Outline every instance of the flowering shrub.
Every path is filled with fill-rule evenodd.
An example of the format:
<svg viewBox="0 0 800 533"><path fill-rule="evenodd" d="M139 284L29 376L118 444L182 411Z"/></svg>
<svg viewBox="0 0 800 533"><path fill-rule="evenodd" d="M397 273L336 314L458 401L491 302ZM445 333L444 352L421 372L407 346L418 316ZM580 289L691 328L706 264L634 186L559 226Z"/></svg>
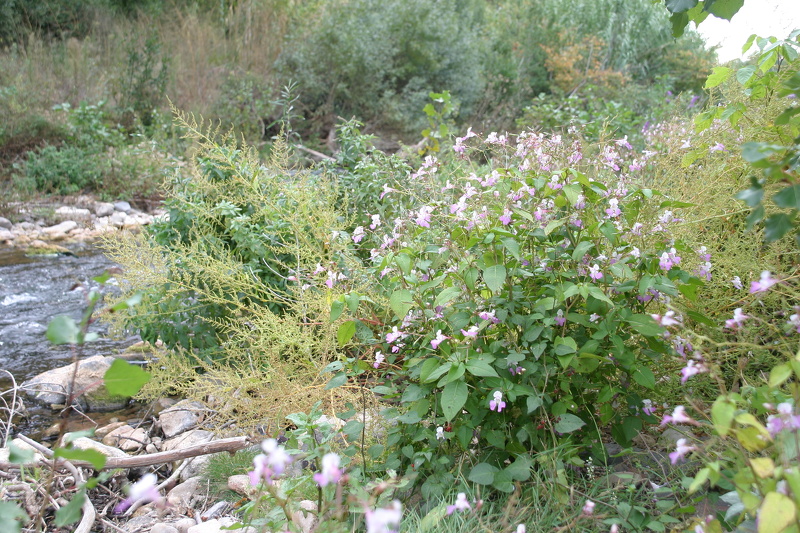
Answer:
<svg viewBox="0 0 800 533"><path fill-rule="evenodd" d="M351 357L351 374L377 370L381 384L372 390L399 403L385 413L399 422L389 430L386 468L426 474L422 489L425 495L440 493L455 480L456 468L469 468L468 480L511 492L514 482L528 479L533 454L563 444L580 445L597 456L604 456L600 432L608 429L617 441L627 446L645 422L657 420L645 411L641 392L655 388L655 376L649 365L671 349L647 308L677 297L693 298L702 281L680 268L683 253L694 253L671 240L669 230L677 204L634 186L633 177L643 164L624 139L599 148L596 156L584 158L580 141L527 132L514 137L492 133L483 140L471 130L454 145L462 160L445 175L442 162L429 155L412 177L407 190L387 193L386 202L399 195L413 197L417 203L394 221L382 221L352 239L370 253L375 286L372 302L387 301L388 309L369 359ZM382 310L349 294L334 302L331 319L338 320L346 306L356 318L341 323L339 341L346 344L365 323L357 317ZM481 157L491 161L488 169L477 166ZM331 384L343 383L341 372Z"/></svg>

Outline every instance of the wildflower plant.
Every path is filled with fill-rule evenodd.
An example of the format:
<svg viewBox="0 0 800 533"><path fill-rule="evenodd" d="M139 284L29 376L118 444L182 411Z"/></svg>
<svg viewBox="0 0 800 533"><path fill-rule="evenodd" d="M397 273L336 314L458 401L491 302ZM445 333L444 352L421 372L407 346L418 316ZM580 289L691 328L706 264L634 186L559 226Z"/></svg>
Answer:
<svg viewBox="0 0 800 533"><path fill-rule="evenodd" d="M383 319L370 321L377 341L371 353L385 354L375 376L381 383L372 390L397 403L384 413L399 422L388 430L390 451L383 466L411 475L424 473L423 495L435 495L452 485L459 469L470 481L508 492L529 476L534 454L559 445L580 445L602 458L601 430L609 429L616 440L627 446L646 422L657 422L652 414L643 414L641 392L655 387L655 375L650 365L672 349L649 312L674 298L693 297L702 280L680 269L681 244L671 239L669 219L657 216L682 205L635 187L636 155L624 140L599 147L592 155L585 155L580 140L527 132L514 136L491 133L485 137L471 131L458 139L455 163L429 156L410 178L408 188L385 195L384 202L396 197L412 206L396 218L368 231L355 245L370 258L375 294L382 295L386 308L364 300L346 308L353 317L340 325L341 340L347 341L365 322L359 318L370 312ZM369 361L351 357L350 374L371 373ZM346 294L333 304L331 319L337 321L352 298Z"/></svg>

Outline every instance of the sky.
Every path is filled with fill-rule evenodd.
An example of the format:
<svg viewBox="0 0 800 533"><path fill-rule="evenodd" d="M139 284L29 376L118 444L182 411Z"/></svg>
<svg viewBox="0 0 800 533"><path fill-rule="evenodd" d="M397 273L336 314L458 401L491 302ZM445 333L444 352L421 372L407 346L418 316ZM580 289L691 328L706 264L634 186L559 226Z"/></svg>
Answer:
<svg viewBox="0 0 800 533"><path fill-rule="evenodd" d="M710 16L698 27L699 33L705 38L708 45L722 44L717 51L720 62L723 63L741 57L741 48L749 36L754 33L762 37L773 35L780 38L786 38L793 29L800 29L800 0L745 0L742 9L729 21Z"/></svg>

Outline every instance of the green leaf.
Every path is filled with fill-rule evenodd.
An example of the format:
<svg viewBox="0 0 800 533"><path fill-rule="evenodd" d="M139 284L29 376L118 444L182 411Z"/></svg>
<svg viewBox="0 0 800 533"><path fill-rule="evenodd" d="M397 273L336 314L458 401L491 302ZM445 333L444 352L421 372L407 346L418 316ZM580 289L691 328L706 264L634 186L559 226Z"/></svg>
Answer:
<svg viewBox="0 0 800 533"><path fill-rule="evenodd" d="M348 381L348 375L344 372L339 372L332 378L328 382L325 387L325 390L330 390L339 387L343 385Z"/></svg>
<svg viewBox="0 0 800 533"><path fill-rule="evenodd" d="M719 396L712 406L711 411L712 423L717 434L724 437L730 432L736 410L736 405L731 399L725 396Z"/></svg>
<svg viewBox="0 0 800 533"><path fill-rule="evenodd" d="M356 314L357 312L360 301L360 295L354 292L346 295L345 300L348 308L351 313Z"/></svg>
<svg viewBox="0 0 800 533"><path fill-rule="evenodd" d="M580 261L595 245L590 241L585 240L580 242L576 245L571 257L575 261Z"/></svg>
<svg viewBox="0 0 800 533"><path fill-rule="evenodd" d="M104 375L104 382L106 389L110 395L131 397L137 394L141 389L152 377L150 373L145 371L136 365L133 365L122 359L115 359Z"/></svg>
<svg viewBox="0 0 800 533"><path fill-rule="evenodd" d="M784 213L779 213L769 216L764 222L765 231L764 235L764 239L767 243L776 241L782 238L787 233L793 230L793 217Z"/></svg>
<svg viewBox="0 0 800 533"><path fill-rule="evenodd" d="M410 291L406 289L401 289L393 292L389 302L391 308L397 316L399 318L403 319L414 305L413 297Z"/></svg>
<svg viewBox="0 0 800 533"><path fill-rule="evenodd" d="M59 447L54 449L54 456L57 458L62 458L69 460L85 461L91 463L96 470L101 470L106 463L107 457L99 451L92 449L63 448Z"/></svg>
<svg viewBox="0 0 800 533"><path fill-rule="evenodd" d="M466 371L470 373L471 375L479 377L499 377L494 368L486 360L480 359L471 359L466 364Z"/></svg>
<svg viewBox="0 0 800 533"><path fill-rule="evenodd" d="M577 416L569 413L561 414L553 429L559 433L565 434L573 432L579 429L585 425L585 422Z"/></svg>
<svg viewBox="0 0 800 533"><path fill-rule="evenodd" d="M499 470L498 468L487 463L480 463L473 467L468 476L469 480L480 485L491 485L493 482L496 474Z"/></svg>
<svg viewBox="0 0 800 533"><path fill-rule="evenodd" d="M32 462L34 458L34 451L26 449L22 449L18 447L12 443L9 443L9 455L8 462L16 464L23 464Z"/></svg>
<svg viewBox="0 0 800 533"><path fill-rule="evenodd" d="M334 322L342 315L345 305L345 303L341 300L336 300L332 302L331 307L330 318L330 322Z"/></svg>
<svg viewBox="0 0 800 533"><path fill-rule="evenodd" d="M510 237L506 237L501 239L501 241L506 249L517 261L521 260L520 246L516 239Z"/></svg>
<svg viewBox="0 0 800 533"><path fill-rule="evenodd" d="M78 342L79 328L77 324L71 317L64 315L58 315L48 325L46 336L50 342L57 345L66 344L74 344Z"/></svg>
<svg viewBox="0 0 800 533"><path fill-rule="evenodd" d="M800 113L800 107L791 107L784 110L775 120L775 125L785 125L789 123L793 117Z"/></svg>
<svg viewBox="0 0 800 533"><path fill-rule="evenodd" d="M119 302L110 308L111 311L119 311L127 309L135 306L141 303L143 296L143 291L138 291L130 297L124 300Z"/></svg>
<svg viewBox="0 0 800 533"><path fill-rule="evenodd" d="M552 232L565 224L566 220L567 219L561 218L554 220L549 222L546 226L544 230L545 234L549 236Z"/></svg>
<svg viewBox="0 0 800 533"><path fill-rule="evenodd" d="M543 405L541 398L538 396L529 396L526 401L527 413L530 414Z"/></svg>
<svg viewBox="0 0 800 533"><path fill-rule="evenodd" d="M797 509L794 502L787 496L778 492L774 491L766 494L758 512L758 533L775 533L783 531L791 525L796 519Z"/></svg>
<svg viewBox="0 0 800 533"><path fill-rule="evenodd" d="M85 492L82 490L75 494L71 501L66 505L57 510L55 514L55 523L56 527L62 527L77 522L81 517L81 508L86 500Z"/></svg>
<svg viewBox="0 0 800 533"><path fill-rule="evenodd" d="M443 414L448 422L452 420L461 410L467 401L468 395L468 388L466 383L462 381L455 381L447 384L442 391L441 398L441 405Z"/></svg>
<svg viewBox="0 0 800 533"><path fill-rule="evenodd" d="M698 4L698 0L665 0L665 4L667 9L672 13L681 13L689 10L694 7Z"/></svg>
<svg viewBox="0 0 800 533"><path fill-rule="evenodd" d="M796 184L785 188L773 196L773 200L778 207L785 208L790 208L796 210L800 210L800 185Z"/></svg>
<svg viewBox="0 0 800 533"><path fill-rule="evenodd" d="M27 522L31 518L19 507L13 503L0 501L0 530L9 533L19 533L21 530L20 520Z"/></svg>
<svg viewBox="0 0 800 533"><path fill-rule="evenodd" d="M731 76L732 72L731 68L723 67L714 67L712 74L708 78L704 86L707 89L715 87L725 82Z"/></svg>
<svg viewBox="0 0 800 533"><path fill-rule="evenodd" d="M653 373L649 368L638 365L632 376L635 382L644 387L651 390L655 388L655 377Z"/></svg>
<svg viewBox="0 0 800 533"><path fill-rule="evenodd" d="M483 270L483 279L486 284L493 293L498 293L505 283L507 272L505 266L501 265L493 265Z"/></svg>
<svg viewBox="0 0 800 533"><path fill-rule="evenodd" d="M509 475L511 479L518 481L525 481L529 479L531 475L532 461L527 455L519 455L513 463L503 470Z"/></svg>
<svg viewBox="0 0 800 533"><path fill-rule="evenodd" d="M737 81L742 85L746 85L748 81L752 78L755 73L757 67L754 65L749 65L738 70L736 76Z"/></svg>
<svg viewBox="0 0 800 533"><path fill-rule="evenodd" d="M792 373L791 367L787 364L782 364L772 368L770 372L769 379L769 384L770 388L778 388L791 377Z"/></svg>
<svg viewBox="0 0 800 533"><path fill-rule="evenodd" d="M356 332L356 323L351 320L341 324L337 331L337 340L340 346L343 347L352 339Z"/></svg>
<svg viewBox="0 0 800 533"><path fill-rule="evenodd" d="M436 297L433 304L434 308L440 306L444 306L456 298L461 294L461 288L453 286L452 287L448 287L442 290Z"/></svg>
<svg viewBox="0 0 800 533"><path fill-rule="evenodd" d="M634 314L626 320L631 327L637 332L648 337L653 337L660 336L664 330L651 316L643 314Z"/></svg>

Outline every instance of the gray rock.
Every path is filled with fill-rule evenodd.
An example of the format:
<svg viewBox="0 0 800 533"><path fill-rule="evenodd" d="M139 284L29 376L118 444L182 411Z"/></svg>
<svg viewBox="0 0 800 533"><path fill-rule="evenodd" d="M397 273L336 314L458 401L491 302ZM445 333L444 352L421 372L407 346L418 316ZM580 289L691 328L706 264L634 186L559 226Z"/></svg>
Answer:
<svg viewBox="0 0 800 533"><path fill-rule="evenodd" d="M77 399L77 404L90 411L111 411L123 408L128 404L129 398L109 395L103 384L103 376L113 362L114 357L97 355L78 362L78 369L75 375L74 390L83 392ZM28 396L43 404L65 404L69 387L73 377L74 363L66 366L44 372L25 382L21 386Z"/></svg>
<svg viewBox="0 0 800 533"><path fill-rule="evenodd" d="M189 528L197 525L197 521L191 518L184 518L172 524L173 526L177 528L179 533L187 533Z"/></svg>
<svg viewBox="0 0 800 533"><path fill-rule="evenodd" d="M195 428L202 420L205 412L205 406L199 402L194 401L182 400L159 414L159 419L164 436L168 439L173 437L189 429Z"/></svg>
<svg viewBox="0 0 800 533"><path fill-rule="evenodd" d="M179 530L171 524L163 523L154 524L150 530L150 533L179 533Z"/></svg>
<svg viewBox="0 0 800 533"><path fill-rule="evenodd" d="M181 513L192 510L196 502L205 498L204 484L202 478L198 476L194 476L173 488L166 496L166 500L169 506Z"/></svg>
<svg viewBox="0 0 800 533"><path fill-rule="evenodd" d="M48 227L42 229L42 232L51 237L51 238L55 238L59 236L65 236L69 232L73 230L78 227L78 223L73 220L67 220L56 225Z"/></svg>
<svg viewBox="0 0 800 533"><path fill-rule="evenodd" d="M11 221L3 217L0 217L0 228L11 230L13 225L12 225Z"/></svg>
<svg viewBox="0 0 800 533"><path fill-rule="evenodd" d="M94 212L97 217L106 217L112 215L115 210L114 204L106 202L96 202L94 205Z"/></svg>
<svg viewBox="0 0 800 533"><path fill-rule="evenodd" d="M126 213L120 211L116 211L111 215L109 217L109 224L120 228L124 227L126 218L128 218Z"/></svg>
<svg viewBox="0 0 800 533"><path fill-rule="evenodd" d="M54 211L61 221L78 220L91 220L91 212L87 209L80 208L69 206L61 206Z"/></svg>
<svg viewBox="0 0 800 533"><path fill-rule="evenodd" d="M143 447L146 447L150 442L150 438L147 432L142 428L136 428L126 425L124 425L112 431L103 438L102 442L110 446L115 446L126 452L136 451Z"/></svg>
<svg viewBox="0 0 800 533"><path fill-rule="evenodd" d="M0 241L10 241L15 239L15 234L5 229L0 229Z"/></svg>
<svg viewBox="0 0 800 533"><path fill-rule="evenodd" d="M251 496L258 492L258 488L252 485L249 476L245 474L230 475L227 481L227 487L238 494L245 496Z"/></svg>
<svg viewBox="0 0 800 533"><path fill-rule="evenodd" d="M118 201L113 204L114 209L117 211L122 212L127 214L132 212L131 211L133 210L129 202L125 201Z"/></svg>
<svg viewBox="0 0 800 533"><path fill-rule="evenodd" d="M214 438L212 432L201 430L191 430L168 440L164 441L162 447L162 451L167 451L184 448L208 442ZM180 475L181 480L186 480L201 473L209 462L212 455L204 455L190 459L186 459L189 463Z"/></svg>
<svg viewBox="0 0 800 533"><path fill-rule="evenodd" d="M130 457L128 454L118 449L98 442L85 437L81 437L72 441L73 447L82 450L86 450L90 449L95 450L109 457L118 458L123 458Z"/></svg>

